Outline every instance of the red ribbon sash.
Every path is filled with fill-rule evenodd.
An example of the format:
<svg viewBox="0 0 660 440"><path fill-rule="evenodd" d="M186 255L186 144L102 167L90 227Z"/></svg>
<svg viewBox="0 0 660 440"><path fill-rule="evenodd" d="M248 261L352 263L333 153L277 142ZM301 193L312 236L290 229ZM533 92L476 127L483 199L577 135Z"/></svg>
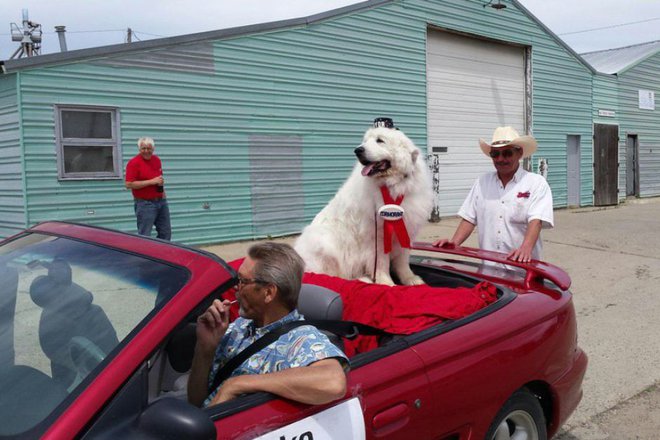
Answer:
<svg viewBox="0 0 660 440"><path fill-rule="evenodd" d="M387 254L391 252L392 246L393 235L395 235L399 242L402 248L411 248L410 238L405 225L403 218L392 221L387 220L383 221L383 229L384 253ZM385 186L381 186L380 190L385 204L391 204L400 205L405 195L401 195L394 200Z"/></svg>

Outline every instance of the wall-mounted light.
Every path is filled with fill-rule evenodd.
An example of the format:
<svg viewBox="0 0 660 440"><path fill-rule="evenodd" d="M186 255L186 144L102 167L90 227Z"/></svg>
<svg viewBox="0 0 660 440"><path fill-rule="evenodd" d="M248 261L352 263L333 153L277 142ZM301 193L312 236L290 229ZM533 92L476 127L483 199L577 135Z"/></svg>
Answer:
<svg viewBox="0 0 660 440"><path fill-rule="evenodd" d="M494 3L494 0L489 0L489 2L483 5L484 8L488 6L489 6L494 9L499 10L505 9L507 7L506 5L501 3L501 0L497 0L497 3Z"/></svg>

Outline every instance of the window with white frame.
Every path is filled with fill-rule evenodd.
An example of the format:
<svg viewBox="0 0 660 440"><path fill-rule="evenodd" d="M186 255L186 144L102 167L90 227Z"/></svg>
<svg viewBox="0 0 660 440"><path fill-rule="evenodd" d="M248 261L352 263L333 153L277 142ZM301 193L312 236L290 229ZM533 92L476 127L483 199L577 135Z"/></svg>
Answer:
<svg viewBox="0 0 660 440"><path fill-rule="evenodd" d="M59 179L107 179L120 178L122 173L119 134L118 109L111 107L62 105L56 105L55 110L58 174Z"/></svg>

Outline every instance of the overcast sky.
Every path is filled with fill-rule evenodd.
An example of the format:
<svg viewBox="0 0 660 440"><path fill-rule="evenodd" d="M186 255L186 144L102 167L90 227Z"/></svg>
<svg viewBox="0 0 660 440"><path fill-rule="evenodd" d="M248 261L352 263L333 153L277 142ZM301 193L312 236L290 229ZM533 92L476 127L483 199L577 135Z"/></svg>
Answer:
<svg viewBox="0 0 660 440"><path fill-rule="evenodd" d="M159 37L172 36L305 16L359 2L348 0L209 0L203 2L196 0L163 0L159 1L137 0L0 0L0 59L9 59L19 44L11 41L10 23L22 24L22 8L28 9L30 20L41 24L43 32L42 54L60 51L54 25L65 25L67 29L67 45L70 50L121 43L125 41L127 27L135 32L135 39L145 40ZM660 0L521 0L522 4L578 53L624 46L660 39ZM587 32L578 32L604 27L609 28ZM501 0L505 5L511 0Z"/></svg>

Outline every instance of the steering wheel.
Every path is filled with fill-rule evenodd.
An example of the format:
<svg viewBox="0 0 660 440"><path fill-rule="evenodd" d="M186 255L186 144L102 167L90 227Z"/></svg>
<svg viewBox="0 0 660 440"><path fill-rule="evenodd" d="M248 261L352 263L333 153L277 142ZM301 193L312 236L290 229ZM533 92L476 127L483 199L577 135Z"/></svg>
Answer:
<svg viewBox="0 0 660 440"><path fill-rule="evenodd" d="M69 389L69 391L79 384L105 357L105 353L94 343L85 337L79 336L74 336L69 343L69 356L71 364L74 368L76 373L76 377Z"/></svg>

